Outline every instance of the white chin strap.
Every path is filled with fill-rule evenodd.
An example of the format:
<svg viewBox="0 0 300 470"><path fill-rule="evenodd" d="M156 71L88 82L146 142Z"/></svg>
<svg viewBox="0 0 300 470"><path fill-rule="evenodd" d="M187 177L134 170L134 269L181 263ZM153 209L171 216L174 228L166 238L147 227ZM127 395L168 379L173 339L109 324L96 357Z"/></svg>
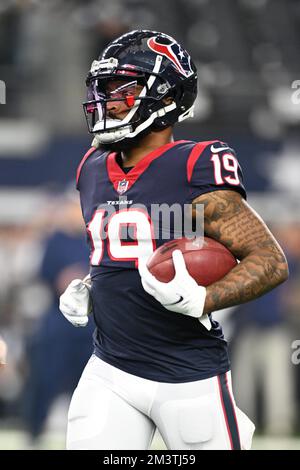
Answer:
<svg viewBox="0 0 300 470"><path fill-rule="evenodd" d="M114 119L106 119L106 127L104 131L104 121L97 122L93 129L93 132L96 132L94 141L95 139L100 144L105 144L109 143L116 142L125 138L132 130L132 126L129 124L124 126L122 120Z"/></svg>
<svg viewBox="0 0 300 470"><path fill-rule="evenodd" d="M143 130L150 126L157 117L162 117L169 112L177 108L175 101L170 104L166 106L151 114L147 120L142 123L133 131L132 129L132 125L130 124L124 126L124 120L106 120L106 127L105 131L101 132L104 127L104 121L99 121L94 127L92 132L96 132L92 145L95 146L102 144L117 142L126 138L132 138L139 134ZM123 127L117 127L118 125ZM113 128L110 131L109 128Z"/></svg>

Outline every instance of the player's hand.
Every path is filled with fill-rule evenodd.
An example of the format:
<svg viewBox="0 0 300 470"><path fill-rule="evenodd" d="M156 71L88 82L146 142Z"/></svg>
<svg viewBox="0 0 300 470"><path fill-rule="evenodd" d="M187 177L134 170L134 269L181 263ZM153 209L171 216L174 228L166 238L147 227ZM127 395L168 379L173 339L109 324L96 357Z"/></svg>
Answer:
<svg viewBox="0 0 300 470"><path fill-rule="evenodd" d="M69 322L78 327L83 327L87 325L88 321L88 316L92 308L91 304L90 291L91 284L90 283L90 277L88 276L82 280L78 279L73 280L69 285L65 291L60 297L59 308L62 313Z"/></svg>
<svg viewBox="0 0 300 470"><path fill-rule="evenodd" d="M195 280L191 277L186 268L184 258L180 250L175 250L172 254L175 271L175 276L170 282L166 283L159 281L151 274L146 265L145 261L139 262L139 271L141 278L142 284L146 292L151 295L167 309L171 311L198 318L201 323L209 330L211 329L211 323L207 315L203 315L203 311L206 295L206 290L204 286L199 286Z"/></svg>

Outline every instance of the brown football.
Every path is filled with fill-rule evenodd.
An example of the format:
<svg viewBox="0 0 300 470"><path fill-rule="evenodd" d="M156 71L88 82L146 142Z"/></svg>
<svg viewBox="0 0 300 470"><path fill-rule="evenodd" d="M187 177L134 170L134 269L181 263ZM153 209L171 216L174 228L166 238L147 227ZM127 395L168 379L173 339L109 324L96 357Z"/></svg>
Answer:
<svg viewBox="0 0 300 470"><path fill-rule="evenodd" d="M192 239L183 238L170 241L161 246L152 254L147 263L150 272L159 280L163 282L168 282L173 279L175 272L172 257L172 252L177 249L181 250L183 254L188 272L195 279L199 285L207 286L223 278L237 263L236 259L230 251L222 244L208 237L196 237Z"/></svg>

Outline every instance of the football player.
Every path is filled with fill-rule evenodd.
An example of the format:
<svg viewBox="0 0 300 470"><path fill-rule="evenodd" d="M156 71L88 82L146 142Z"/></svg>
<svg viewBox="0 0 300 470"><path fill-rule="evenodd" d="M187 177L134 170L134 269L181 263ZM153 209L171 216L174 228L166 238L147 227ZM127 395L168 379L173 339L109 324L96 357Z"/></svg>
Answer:
<svg viewBox="0 0 300 470"><path fill-rule="evenodd" d="M60 298L60 310L74 326L86 326L91 309L95 319L94 352L85 369L71 400L68 420L67 449L148 449L157 427L169 449L249 449L255 426L236 405L233 395L227 346L220 326L210 313L257 298L285 281L288 275L287 261L280 247L262 220L247 204L242 174L235 152L225 143L218 140L196 142L188 140L173 141L173 125L192 116L197 90L197 72L190 56L172 37L155 31L139 30L123 35L108 45L98 60L93 62L87 78L88 98L84 108L90 132L94 134L92 146L78 166L77 181L90 249L90 276L84 280L74 280ZM240 262L222 279L205 288L197 284L187 271L182 253L176 249L172 254L176 275L169 283L159 282L148 270L145 262L154 250L166 241L161 232L154 238L154 225L162 222L151 218L151 205L164 204L191 205L195 217L204 206L204 233L226 246ZM175 238L175 229L171 225L169 239Z"/></svg>

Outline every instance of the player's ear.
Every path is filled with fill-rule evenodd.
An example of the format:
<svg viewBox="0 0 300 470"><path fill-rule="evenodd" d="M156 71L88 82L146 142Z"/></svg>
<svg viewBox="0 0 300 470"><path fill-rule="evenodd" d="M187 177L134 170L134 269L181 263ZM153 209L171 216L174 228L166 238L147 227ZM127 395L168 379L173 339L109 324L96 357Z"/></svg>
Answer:
<svg viewBox="0 0 300 470"><path fill-rule="evenodd" d="M169 105L175 100L171 97L167 97L162 100L165 105Z"/></svg>

